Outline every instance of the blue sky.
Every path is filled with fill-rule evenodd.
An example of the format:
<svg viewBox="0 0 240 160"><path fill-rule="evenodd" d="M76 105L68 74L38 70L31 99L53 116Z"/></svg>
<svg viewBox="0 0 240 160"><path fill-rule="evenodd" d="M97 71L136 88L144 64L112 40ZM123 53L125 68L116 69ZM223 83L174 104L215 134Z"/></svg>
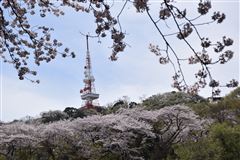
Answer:
<svg viewBox="0 0 240 160"><path fill-rule="evenodd" d="M54 110L58 109L62 110L66 107L81 107L82 103L80 96L79 91L83 86L83 69L85 61L86 42L84 37L79 34L80 31L84 33L94 33L95 24L92 15L83 13L77 14L68 9L64 9L66 13L64 17L57 18L53 16L43 19L36 17L30 20L35 24L44 24L56 28L53 35L67 46L74 50L77 56L75 59L58 57L56 60L48 64L43 64L39 67L33 66L38 72L37 78L42 82L37 85L27 81L22 81L18 80L17 73L11 65L3 63L1 65L2 75L1 96L2 120L7 121L18 119L27 115L36 116L43 111ZM173 73L171 65L159 65L157 57L150 53L148 49L149 43L152 43L161 45L161 40L156 30L150 21L146 14L138 14L133 7L129 4L121 16L121 22L123 29L127 33L126 38L126 42L131 46L126 48L125 53L120 53L118 61L112 63L108 58L111 53L111 41L104 38L100 44L97 39L90 39L90 50L92 59L93 71L96 80L95 84L96 90L100 95L99 104L105 105L127 95L134 101L139 101L141 97L147 97L153 94L166 92L174 90L171 86ZM235 57L229 63L211 68L216 78L224 82L234 78L239 80L239 4L238 0L233 1L213 0L213 6L212 11L219 10L227 14L227 18L223 24L217 25L209 25L198 27L203 36L209 36L213 39L220 39L224 35L234 38L234 44L231 48L235 53ZM179 7L186 7L191 15L195 14L197 3L193 3L189 1L179 0ZM182 43L173 38L171 38L174 48L184 56L188 52ZM194 66L184 65L184 71L189 82L191 82L194 71ZM159 7L156 1L150 1L151 5L151 12L158 14L157 10ZM115 1L113 12L116 16L123 1ZM201 95L206 97L210 95L210 89L205 89L200 92ZM198 45L195 41L194 35L190 40L197 50ZM164 29L164 32L170 32L176 28ZM223 95L229 93L230 90L224 89ZM198 21L204 21L208 19L203 18ZM161 26L165 27L164 22Z"/></svg>

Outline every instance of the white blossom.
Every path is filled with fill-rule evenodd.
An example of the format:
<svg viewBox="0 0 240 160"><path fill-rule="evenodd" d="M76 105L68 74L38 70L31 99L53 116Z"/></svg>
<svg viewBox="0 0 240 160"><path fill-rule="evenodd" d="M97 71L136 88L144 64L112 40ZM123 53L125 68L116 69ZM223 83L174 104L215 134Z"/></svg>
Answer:
<svg viewBox="0 0 240 160"><path fill-rule="evenodd" d="M159 136L162 141L158 142L163 144L168 141L173 141L183 140L188 137L190 132L194 130L203 130L208 121L200 119L189 107L179 105L166 107L156 110L146 110L142 107L138 107L131 109L119 109L115 114L101 115L95 115L83 118L84 119L79 118L74 120L64 120L46 124L31 123L27 124L23 122L19 122L10 124L5 124L0 126L0 151L10 152L6 150L6 146L13 145L18 148L28 146L37 147L44 142L48 144L48 146L55 146L64 147L58 145L65 143L73 147L78 148L78 152L82 154L85 157L91 157L93 153L97 152L101 153L105 150L116 150L119 152L134 152L138 153L139 147L132 147L140 136L141 144L147 143L146 139L154 139ZM156 131L153 125L156 123L163 123L163 126ZM97 144L101 146L100 148L94 148L92 144ZM173 138L174 133L176 136Z"/></svg>

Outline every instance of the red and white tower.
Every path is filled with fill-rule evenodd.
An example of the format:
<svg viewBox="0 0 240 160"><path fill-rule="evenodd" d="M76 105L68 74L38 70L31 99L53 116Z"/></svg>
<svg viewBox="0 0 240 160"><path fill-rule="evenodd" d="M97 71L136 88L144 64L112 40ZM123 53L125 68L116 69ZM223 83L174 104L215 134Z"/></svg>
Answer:
<svg viewBox="0 0 240 160"><path fill-rule="evenodd" d="M81 95L81 99L84 101L84 105L83 107L89 108L93 108L94 106L94 105L93 101L99 98L99 94L96 93L94 83L95 79L93 75L92 76L91 62L89 49L88 38L88 34L86 37L87 44L86 61L86 65L84 67L84 76L85 76L83 81L85 85L83 89L80 90Z"/></svg>

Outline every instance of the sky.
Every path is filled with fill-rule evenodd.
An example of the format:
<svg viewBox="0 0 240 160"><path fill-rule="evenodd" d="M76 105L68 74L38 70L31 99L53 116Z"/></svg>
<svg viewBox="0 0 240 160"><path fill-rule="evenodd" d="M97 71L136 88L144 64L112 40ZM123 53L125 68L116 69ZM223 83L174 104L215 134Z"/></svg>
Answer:
<svg viewBox="0 0 240 160"><path fill-rule="evenodd" d="M15 69L11 65L1 62L1 83L0 87L1 94L0 113L2 121L10 121L28 116L38 116L42 112L52 110L63 110L67 107L74 107L78 108L82 106L82 102L79 91L84 86L83 81L84 76L83 72L83 68L85 64L86 46L85 37L79 33L94 33L95 27L93 16L85 13L77 14L70 9L64 8L65 16L59 17L49 16L43 19L38 17L30 18L31 24L38 24L55 27L53 35L76 53L76 59L59 57L53 62L46 64L43 63L40 67L32 66L38 73L37 77L42 82L39 84L34 84L26 80L22 81L19 80ZM110 61L109 57L111 53L111 42L110 38L104 39L99 44L98 39L89 39L91 57L92 61L93 73L96 80L95 83L96 90L100 95L99 101L100 105L106 105L119 99L125 96L130 97L130 101L134 101L138 102L142 99L150 96L154 94L168 92L174 90L171 86L173 71L171 65L160 65L158 58L149 51L148 47L150 43L163 45L160 36L145 13L136 13L136 9L129 3L120 18L122 27L126 34L126 41L128 45L124 52L118 55L119 59L115 62ZM211 12L220 10L226 14L226 20L220 25L213 24L204 26L199 26L199 30L202 35L212 37L213 40L218 40L225 35L234 39L234 45L230 47L235 53L235 57L228 63L224 65L212 66L211 69L215 77L223 82L226 82L234 78L239 80L239 8L240 4L238 0L225 1L223 0L212 0L212 8ZM187 8L190 16L194 17L198 5L189 0L179 0L177 4L181 7ZM184 56L189 52L184 44L174 37L169 37L175 49ZM194 70L196 73L196 67L185 65L183 66L187 81L192 82ZM159 10L159 1L150 1L150 11L156 18ZM117 15L123 5L122 1L115 1L112 11L112 15ZM167 28L165 24L161 22L161 28L166 33L170 33L177 28ZM197 50L199 46L194 35L188 39ZM207 88L200 91L200 95L206 97L210 96L210 89ZM227 89L223 89L223 96L232 90ZM206 18L203 18L198 21L203 22L210 20ZM167 25L172 26L170 21Z"/></svg>

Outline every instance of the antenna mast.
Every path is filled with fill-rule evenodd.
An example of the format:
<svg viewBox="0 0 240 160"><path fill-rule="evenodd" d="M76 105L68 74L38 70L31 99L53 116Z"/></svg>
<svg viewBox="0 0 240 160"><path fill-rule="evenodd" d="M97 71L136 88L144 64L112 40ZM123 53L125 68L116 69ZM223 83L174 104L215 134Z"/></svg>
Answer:
<svg viewBox="0 0 240 160"><path fill-rule="evenodd" d="M84 77L83 81L85 86L84 87L84 88L80 90L81 96L81 98L84 102L84 106L82 107L90 108L94 108L94 106L93 101L99 98L99 94L96 93L94 83L95 79L93 75L92 76L91 62L89 49L89 45L88 41L89 35L86 35L87 48L86 57L86 65L84 67Z"/></svg>

